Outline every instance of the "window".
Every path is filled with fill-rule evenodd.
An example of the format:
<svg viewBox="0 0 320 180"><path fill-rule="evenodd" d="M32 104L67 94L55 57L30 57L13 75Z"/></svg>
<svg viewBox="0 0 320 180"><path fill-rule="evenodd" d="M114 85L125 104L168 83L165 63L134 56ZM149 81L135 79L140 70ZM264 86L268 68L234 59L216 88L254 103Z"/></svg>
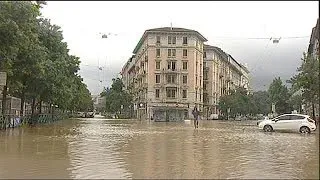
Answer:
<svg viewBox="0 0 320 180"><path fill-rule="evenodd" d="M160 57L160 49L156 49L156 56L159 57Z"/></svg>
<svg viewBox="0 0 320 180"><path fill-rule="evenodd" d="M186 58L188 53L187 50L188 49L183 49L183 57Z"/></svg>
<svg viewBox="0 0 320 180"><path fill-rule="evenodd" d="M278 120L290 120L290 116L286 115L280 117L278 117Z"/></svg>
<svg viewBox="0 0 320 180"><path fill-rule="evenodd" d="M176 93L177 89L175 88L167 88L166 90L166 94L167 98L176 98Z"/></svg>
<svg viewBox="0 0 320 180"><path fill-rule="evenodd" d="M206 90L207 90L207 84L205 82L203 85L203 89Z"/></svg>
<svg viewBox="0 0 320 180"><path fill-rule="evenodd" d="M183 90L182 93L182 98L187 98L187 90Z"/></svg>
<svg viewBox="0 0 320 180"><path fill-rule="evenodd" d="M206 58L206 52L203 53L203 58Z"/></svg>
<svg viewBox="0 0 320 180"><path fill-rule="evenodd" d="M160 36L156 36L156 43L160 44Z"/></svg>
<svg viewBox="0 0 320 180"><path fill-rule="evenodd" d="M187 75L183 75L183 84L187 84Z"/></svg>
<svg viewBox="0 0 320 180"><path fill-rule="evenodd" d="M290 120L300 120L305 118L305 117L297 115L291 115L290 118Z"/></svg>
<svg viewBox="0 0 320 180"><path fill-rule="evenodd" d="M196 83L195 83L197 87L198 82L197 84L197 75L196 77Z"/></svg>
<svg viewBox="0 0 320 180"><path fill-rule="evenodd" d="M203 99L204 103L209 103L208 94L206 93L203 94Z"/></svg>
<svg viewBox="0 0 320 180"><path fill-rule="evenodd" d="M168 57L175 57L176 55L176 49L168 49Z"/></svg>
<svg viewBox="0 0 320 180"><path fill-rule="evenodd" d="M197 102L197 96L198 92L197 94L198 91L196 89L196 93L195 96L196 94L195 98Z"/></svg>
<svg viewBox="0 0 320 180"><path fill-rule="evenodd" d="M168 44L176 44L176 37L174 36L168 36Z"/></svg>
<svg viewBox="0 0 320 180"><path fill-rule="evenodd" d="M159 70L160 68L160 62L158 60L156 63L156 69Z"/></svg>
<svg viewBox="0 0 320 180"><path fill-rule="evenodd" d="M175 83L176 81L176 75L170 74L168 75L167 76L167 83Z"/></svg>
<svg viewBox="0 0 320 180"><path fill-rule="evenodd" d="M203 66L204 68L207 67L206 64L206 62L203 62Z"/></svg>
<svg viewBox="0 0 320 180"><path fill-rule="evenodd" d="M183 37L183 45L187 45L188 44L187 37Z"/></svg>
<svg viewBox="0 0 320 180"><path fill-rule="evenodd" d="M158 98L160 97L160 90L158 89L156 89L155 93L155 97Z"/></svg>
<svg viewBox="0 0 320 180"><path fill-rule="evenodd" d="M160 83L160 75L158 73L156 76L156 83Z"/></svg>
<svg viewBox="0 0 320 180"><path fill-rule="evenodd" d="M168 64L168 70L169 70L175 71L176 67L175 69L176 65L176 62L174 61L169 61Z"/></svg>
<svg viewBox="0 0 320 180"><path fill-rule="evenodd" d="M172 38L172 44L176 44L176 37L174 35Z"/></svg>
<svg viewBox="0 0 320 180"><path fill-rule="evenodd" d="M183 70L187 70L187 62L183 62Z"/></svg>
<svg viewBox="0 0 320 180"><path fill-rule="evenodd" d="M196 63L196 75L198 71L198 60Z"/></svg>

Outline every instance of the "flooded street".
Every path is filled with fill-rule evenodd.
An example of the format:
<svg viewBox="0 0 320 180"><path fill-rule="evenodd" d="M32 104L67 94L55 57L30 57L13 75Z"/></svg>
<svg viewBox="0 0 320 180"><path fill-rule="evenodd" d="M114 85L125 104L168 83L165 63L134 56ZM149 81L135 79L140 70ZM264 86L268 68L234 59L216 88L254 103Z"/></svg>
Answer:
<svg viewBox="0 0 320 180"><path fill-rule="evenodd" d="M200 121L199 129L195 130L191 122L172 123L159 123L128 120L81 119L59 121L51 124L28 128L18 128L0 132L0 178L78 178L160 178L215 178L219 179L232 178L256 178L319 179L319 136L318 131L308 135L302 135L298 133L265 133L258 130L255 121Z"/></svg>

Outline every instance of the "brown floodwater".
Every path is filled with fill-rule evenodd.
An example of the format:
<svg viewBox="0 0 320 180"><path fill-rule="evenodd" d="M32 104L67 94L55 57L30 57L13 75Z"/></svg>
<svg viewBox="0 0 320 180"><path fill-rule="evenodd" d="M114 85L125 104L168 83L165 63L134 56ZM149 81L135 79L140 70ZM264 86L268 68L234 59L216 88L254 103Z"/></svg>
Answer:
<svg viewBox="0 0 320 180"><path fill-rule="evenodd" d="M70 119L56 122L52 124L12 129L5 131L0 131L0 178L38 178L45 179L57 178L61 179L70 178L74 179L133 178L158 178L171 179L202 178L219 179L234 178L291 179L319 179L319 131L306 135L295 133L285 133L281 132L265 133L257 129L256 121L200 121L199 129L195 130L191 122L156 122L129 120L83 119Z"/></svg>

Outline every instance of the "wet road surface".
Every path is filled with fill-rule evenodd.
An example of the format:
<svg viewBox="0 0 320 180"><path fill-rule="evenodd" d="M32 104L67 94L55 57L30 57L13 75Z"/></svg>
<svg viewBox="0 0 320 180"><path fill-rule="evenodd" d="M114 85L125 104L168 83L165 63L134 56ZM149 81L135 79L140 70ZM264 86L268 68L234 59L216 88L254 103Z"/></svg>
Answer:
<svg viewBox="0 0 320 180"><path fill-rule="evenodd" d="M161 178L174 179L197 178L224 179L228 178L259 179L281 178L290 179L319 179L319 131L308 135L304 135L297 133L285 133L281 132L265 133L257 129L256 121L200 121L199 129L194 129L193 122L156 122L129 120L110 120L98 119L76 119L59 121L51 124L34 127L18 128L0 132L0 178L74 178L78 179L107 178Z"/></svg>

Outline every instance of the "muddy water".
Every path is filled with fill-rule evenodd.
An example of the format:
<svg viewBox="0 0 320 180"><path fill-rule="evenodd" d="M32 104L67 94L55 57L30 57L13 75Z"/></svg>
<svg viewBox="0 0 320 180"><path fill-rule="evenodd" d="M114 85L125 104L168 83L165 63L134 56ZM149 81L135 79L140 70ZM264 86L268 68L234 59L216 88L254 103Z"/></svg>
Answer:
<svg viewBox="0 0 320 180"><path fill-rule="evenodd" d="M276 178L283 178L290 179L294 178L311 179L319 178L319 131L309 135L302 135L298 133L266 133L259 131L255 125L255 121L200 121L200 128L195 130L190 122L174 123L157 123L126 120L86 119L57 121L53 124L29 128L18 128L0 132L0 178L84 178L170 178L217 178L221 179L230 178L261 178L265 179Z"/></svg>

